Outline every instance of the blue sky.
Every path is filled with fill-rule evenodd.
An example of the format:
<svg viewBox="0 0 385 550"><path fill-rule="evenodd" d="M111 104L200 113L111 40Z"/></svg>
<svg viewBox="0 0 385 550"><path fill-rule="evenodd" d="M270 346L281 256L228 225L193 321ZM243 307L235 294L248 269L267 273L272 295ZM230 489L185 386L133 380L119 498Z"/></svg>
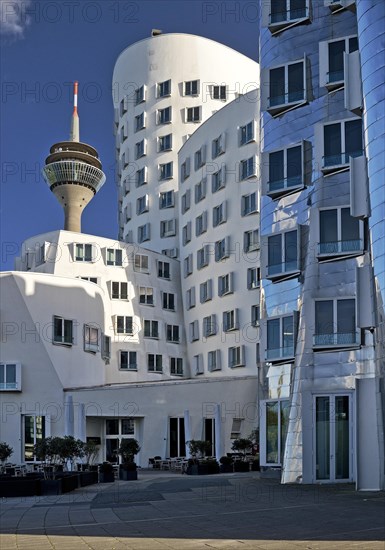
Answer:
<svg viewBox="0 0 385 550"><path fill-rule="evenodd" d="M113 67L120 52L133 43L149 36L153 27L168 32L179 32L201 35L225 44L256 60L258 55L258 26L257 13L259 0L250 1L146 0L133 1L117 0L0 0L1 112L0 158L1 168L1 198L0 209L1 269L12 269L15 257L19 255L22 243L26 238L63 227L64 220L62 210L39 173L51 146L55 142L68 139L72 109L71 82L79 80L79 108L81 140L94 146L99 152L107 178L106 184L83 213L82 232L117 238L117 194L114 175L113 109L111 92Z"/></svg>

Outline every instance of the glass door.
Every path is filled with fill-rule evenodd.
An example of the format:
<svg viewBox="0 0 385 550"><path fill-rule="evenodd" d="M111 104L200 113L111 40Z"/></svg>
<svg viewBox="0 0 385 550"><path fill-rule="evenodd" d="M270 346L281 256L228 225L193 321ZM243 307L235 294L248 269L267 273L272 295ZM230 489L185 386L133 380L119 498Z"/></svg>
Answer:
<svg viewBox="0 0 385 550"><path fill-rule="evenodd" d="M315 397L314 409L315 423L314 435L315 455L315 480L323 482L352 481L352 402L351 395L324 395Z"/></svg>

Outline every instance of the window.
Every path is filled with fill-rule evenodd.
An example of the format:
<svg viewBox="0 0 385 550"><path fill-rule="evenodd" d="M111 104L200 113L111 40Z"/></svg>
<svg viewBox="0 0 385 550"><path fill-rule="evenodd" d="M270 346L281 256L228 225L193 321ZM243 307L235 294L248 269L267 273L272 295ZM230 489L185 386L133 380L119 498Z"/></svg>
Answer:
<svg viewBox="0 0 385 550"><path fill-rule="evenodd" d="M132 215L131 214L131 203L127 203L127 204L124 209L123 213L124 217L124 222L126 223L131 220Z"/></svg>
<svg viewBox="0 0 385 550"><path fill-rule="evenodd" d="M253 229L255 230L251 230L244 232L244 252L247 253L258 250L259 248L259 230L257 229Z"/></svg>
<svg viewBox="0 0 385 550"><path fill-rule="evenodd" d="M231 430L230 439L239 439L241 435L241 428L243 419L239 418L233 418L232 421L232 425Z"/></svg>
<svg viewBox="0 0 385 550"><path fill-rule="evenodd" d="M173 375L183 376L183 360L182 358L170 357L170 374Z"/></svg>
<svg viewBox="0 0 385 550"><path fill-rule="evenodd" d="M197 250L197 269L201 269L209 264L209 255L210 251L209 249L209 245L204 245L202 248Z"/></svg>
<svg viewBox="0 0 385 550"><path fill-rule="evenodd" d="M209 337L217 334L218 329L217 324L216 317L215 313L210 315L203 318L203 337Z"/></svg>
<svg viewBox="0 0 385 550"><path fill-rule="evenodd" d="M173 177L173 163L171 162L167 162L169 163L161 164L159 166L159 177L160 181L170 179Z"/></svg>
<svg viewBox="0 0 385 550"><path fill-rule="evenodd" d="M160 209L164 209L174 207L174 190L164 192L160 193Z"/></svg>
<svg viewBox="0 0 385 550"><path fill-rule="evenodd" d="M219 99L225 101L227 98L227 89L226 85L216 85L212 86L212 99Z"/></svg>
<svg viewBox="0 0 385 550"><path fill-rule="evenodd" d="M105 432L105 460L112 463L119 464L119 455L118 450L121 443L128 436L135 436L135 420L132 418L121 418L123 419L114 418L112 419L106 419Z"/></svg>
<svg viewBox="0 0 385 550"><path fill-rule="evenodd" d="M213 227L215 227L221 224L226 222L227 218L227 202L225 201L213 208Z"/></svg>
<svg viewBox="0 0 385 550"><path fill-rule="evenodd" d="M128 136L127 125L128 124L124 123L121 128L120 131L120 139L121 143L124 143Z"/></svg>
<svg viewBox="0 0 385 550"><path fill-rule="evenodd" d="M186 108L186 122L200 122L201 118L201 109L200 105L195 107L190 107Z"/></svg>
<svg viewBox="0 0 385 550"><path fill-rule="evenodd" d="M120 117L121 117L126 113L128 109L127 110L127 106L128 100L127 102L127 97L124 97L120 102Z"/></svg>
<svg viewBox="0 0 385 550"><path fill-rule="evenodd" d="M172 149L172 134L168 134L164 136L160 136L158 139L158 150L159 152L168 151Z"/></svg>
<svg viewBox="0 0 385 550"><path fill-rule="evenodd" d="M196 235L197 236L198 236L207 231L207 211L203 211L201 215L197 216L195 221Z"/></svg>
<svg viewBox="0 0 385 550"><path fill-rule="evenodd" d="M85 277L81 276L83 277L78 277L82 280L88 281L93 283L96 284L98 283L98 281L96 277Z"/></svg>
<svg viewBox="0 0 385 550"><path fill-rule="evenodd" d="M223 314L223 328L224 332L226 332L239 329L239 312L238 308L233 310L225 311Z"/></svg>
<svg viewBox="0 0 385 550"><path fill-rule="evenodd" d="M146 195L142 196L137 199L137 206L136 210L138 215L148 212L149 208L149 197L146 193Z"/></svg>
<svg viewBox="0 0 385 550"><path fill-rule="evenodd" d="M53 323L53 343L58 344L68 345L72 345L74 342L73 334L74 324L73 320L64 319L63 317L54 316Z"/></svg>
<svg viewBox="0 0 385 550"><path fill-rule="evenodd" d="M119 368L122 370L132 370L136 371L137 369L137 352L135 351L128 351L120 350L119 355L120 355Z"/></svg>
<svg viewBox="0 0 385 550"><path fill-rule="evenodd" d="M244 180L255 176L256 174L256 162L255 157L251 157L245 160L241 160L240 165L240 180Z"/></svg>
<svg viewBox="0 0 385 550"><path fill-rule="evenodd" d="M306 95L305 62L303 60L287 64L281 67L271 69L269 75L269 96L267 109L273 116L278 115L290 109L300 105L306 102Z"/></svg>
<svg viewBox="0 0 385 550"><path fill-rule="evenodd" d="M252 121L247 124L243 126L241 126L239 130L240 134L240 145L244 145L251 142L255 140L254 121Z"/></svg>
<svg viewBox="0 0 385 550"><path fill-rule="evenodd" d="M146 167L142 167L142 168L136 171L136 187L139 187L147 183L147 172Z"/></svg>
<svg viewBox="0 0 385 550"><path fill-rule="evenodd" d="M115 327L115 333L118 334L125 334L132 335L134 332L133 321L133 317L131 316L116 316Z"/></svg>
<svg viewBox="0 0 385 550"><path fill-rule="evenodd" d="M206 161L206 147L207 146L203 145L200 149L195 152L194 157L194 161L195 171L201 168L205 165Z"/></svg>
<svg viewBox="0 0 385 550"><path fill-rule="evenodd" d="M225 135L224 133L222 134L212 141L212 159L214 159L225 152Z"/></svg>
<svg viewBox="0 0 385 550"><path fill-rule="evenodd" d="M149 305L153 306L154 304L154 291L152 287L146 287L140 286L139 289L139 303L145 305Z"/></svg>
<svg viewBox="0 0 385 550"><path fill-rule="evenodd" d="M0 391L21 391L21 363L0 363Z"/></svg>
<svg viewBox="0 0 385 550"><path fill-rule="evenodd" d="M219 276L218 279L218 296L223 296L227 294L230 294L234 292L234 275L232 272L225 275Z"/></svg>
<svg viewBox="0 0 385 550"><path fill-rule="evenodd" d="M195 185L195 202L196 204L202 200L206 197L206 179L204 179Z"/></svg>
<svg viewBox="0 0 385 550"><path fill-rule="evenodd" d="M146 154L145 147L145 141L144 139L135 144L135 158L138 159L145 155Z"/></svg>
<svg viewBox="0 0 385 550"><path fill-rule="evenodd" d="M261 430L264 436L261 440L260 456L261 464L270 466L274 465L278 466L283 464L286 437L288 429L290 406L290 400L279 399L274 401L261 401Z"/></svg>
<svg viewBox="0 0 385 550"><path fill-rule="evenodd" d="M242 344L242 346L237 346L228 348L228 364L229 368L232 368L241 366L245 366L245 348Z"/></svg>
<svg viewBox="0 0 385 550"><path fill-rule="evenodd" d="M122 250L120 249L114 249L108 248L107 251L107 265L110 266L122 266Z"/></svg>
<svg viewBox="0 0 385 550"><path fill-rule="evenodd" d="M144 320L144 337L149 338L153 338L158 339L159 337L158 321L152 320Z"/></svg>
<svg viewBox="0 0 385 550"><path fill-rule="evenodd" d="M255 192L250 194L244 195L241 198L241 215L244 217L252 214L257 213L257 193Z"/></svg>
<svg viewBox="0 0 385 550"><path fill-rule="evenodd" d="M190 342L193 342L199 340L199 323L197 319L189 324L190 340Z"/></svg>
<svg viewBox="0 0 385 550"><path fill-rule="evenodd" d="M349 157L357 157L363 155L362 119L353 119L330 124L324 125L323 130L324 156L321 170L325 173L330 173L342 166L348 167L350 162Z"/></svg>
<svg viewBox="0 0 385 550"><path fill-rule="evenodd" d="M98 328L85 324L84 327L84 351L87 351L95 353L99 350L99 332Z"/></svg>
<svg viewBox="0 0 385 550"><path fill-rule="evenodd" d="M208 353L208 371L211 372L219 370L221 370L221 352L218 348L218 350L210 351Z"/></svg>
<svg viewBox="0 0 385 550"><path fill-rule="evenodd" d="M295 340L295 324L294 315L291 315L267 320L267 341L266 360L270 361L279 360L290 358L294 358Z"/></svg>
<svg viewBox="0 0 385 550"><path fill-rule="evenodd" d="M332 347L337 346L342 347L358 344L358 335L356 325L356 310L354 297L345 299L321 300L315 302L315 324L314 347Z"/></svg>
<svg viewBox="0 0 385 550"><path fill-rule="evenodd" d="M176 234L176 219L173 219L169 220L164 220L160 222L160 235L163 239L164 238L177 235Z"/></svg>
<svg viewBox="0 0 385 550"><path fill-rule="evenodd" d="M174 325L166 324L166 340L167 342L178 343L180 342L180 334L179 327L178 325Z"/></svg>
<svg viewBox="0 0 385 550"><path fill-rule="evenodd" d="M147 223L142 226L139 226L138 229L138 243L141 243L150 240L150 223Z"/></svg>
<svg viewBox="0 0 385 550"><path fill-rule="evenodd" d="M148 354L147 356L148 370L150 372L157 372L162 373L163 368L162 361L162 355L158 354Z"/></svg>
<svg viewBox="0 0 385 550"><path fill-rule="evenodd" d="M145 88L143 85L135 90L135 105L137 105L145 101Z"/></svg>
<svg viewBox="0 0 385 550"><path fill-rule="evenodd" d="M149 259L147 255L138 254L134 254L134 271L148 273L149 271Z"/></svg>
<svg viewBox="0 0 385 550"><path fill-rule="evenodd" d="M157 111L158 117L158 124L164 124L171 123L171 119L172 113L171 107L166 107L168 108L160 109Z"/></svg>
<svg viewBox="0 0 385 550"><path fill-rule="evenodd" d="M215 242L215 261L218 262L223 260L230 256L230 236Z"/></svg>
<svg viewBox="0 0 385 550"><path fill-rule="evenodd" d="M136 116L135 117L135 132L137 132L145 128L145 116L144 112Z"/></svg>
<svg viewBox="0 0 385 550"><path fill-rule="evenodd" d="M222 168L216 172L212 174L212 192L214 193L225 187L226 178L225 180L226 173L226 169L225 165L222 165Z"/></svg>
<svg viewBox="0 0 385 550"><path fill-rule="evenodd" d="M109 360L111 356L111 337L106 335L102 333L101 338L101 355L102 359L109 363Z"/></svg>
<svg viewBox="0 0 385 550"><path fill-rule="evenodd" d="M199 80L194 80L192 81L188 81L184 82L184 95L187 96L195 96L199 95L199 91L198 88L199 84Z"/></svg>
<svg viewBox="0 0 385 550"><path fill-rule="evenodd" d="M253 268L248 268L247 271L247 289L251 290L252 289L256 289L260 287L260 268L255 267Z"/></svg>
<svg viewBox="0 0 385 550"><path fill-rule="evenodd" d="M163 309L169 310L171 311L175 311L175 294L173 293L162 292L162 305Z"/></svg>
<svg viewBox="0 0 385 550"><path fill-rule="evenodd" d="M350 207L325 209L319 211L319 231L320 239L318 251L318 255L329 257L343 255L361 254L363 250L363 231L362 222L357 218L351 216L350 211Z"/></svg>
<svg viewBox="0 0 385 550"><path fill-rule="evenodd" d="M187 158L181 165L181 181L184 182L190 175L190 158Z"/></svg>
<svg viewBox="0 0 385 550"><path fill-rule="evenodd" d="M195 287L192 287L186 291L186 305L187 309L191 309L191 308L195 307L196 304Z"/></svg>
<svg viewBox="0 0 385 550"><path fill-rule="evenodd" d="M166 279L170 279L170 263L168 262L163 261L159 261L157 262L158 270L158 277L161 278Z"/></svg>
<svg viewBox="0 0 385 550"><path fill-rule="evenodd" d="M304 175L303 145L296 145L274 152L268 153L268 179L266 193L273 198L299 189L304 186Z"/></svg>
<svg viewBox="0 0 385 550"><path fill-rule="evenodd" d="M162 97L170 96L171 94L171 81L170 79L157 84L157 95L159 98Z"/></svg>
<svg viewBox="0 0 385 550"><path fill-rule="evenodd" d="M210 279L200 284L200 303L203 303L208 301L212 299L212 280Z"/></svg>
<svg viewBox="0 0 385 550"><path fill-rule="evenodd" d="M268 27L273 34L280 32L294 25L304 22L309 19L309 0L271 0L270 5L270 11L268 23Z"/></svg>
<svg viewBox="0 0 385 550"><path fill-rule="evenodd" d="M297 229L280 234L274 235L268 237L268 256L267 277L272 279L287 274L295 274L299 272L298 243Z"/></svg>
<svg viewBox="0 0 385 550"><path fill-rule="evenodd" d="M92 244L82 244L76 243L75 246L75 261L92 262L93 262L93 248Z"/></svg>
<svg viewBox="0 0 385 550"><path fill-rule="evenodd" d="M199 375L204 373L203 359L203 355L202 354L198 354L193 357L194 368L195 370L195 375Z"/></svg>
<svg viewBox="0 0 385 550"><path fill-rule="evenodd" d="M182 195L181 200L181 210L182 214L186 213L190 208L191 199L191 195L190 190L188 190Z"/></svg>
<svg viewBox="0 0 385 550"><path fill-rule="evenodd" d="M357 36L352 36L341 39L325 42L320 42L319 46L320 64L320 86L325 86L330 91L336 90L344 86L344 81L345 77L344 70L344 53L352 53L358 50L358 40Z"/></svg>
<svg viewBox="0 0 385 550"><path fill-rule="evenodd" d="M185 245L189 242L191 241L191 222L187 222L187 223L182 229L182 241L183 245Z"/></svg>
<svg viewBox="0 0 385 550"><path fill-rule="evenodd" d="M258 327L260 323L260 306L258 305L252 305L251 308L251 323L253 327Z"/></svg>
<svg viewBox="0 0 385 550"><path fill-rule="evenodd" d="M34 446L47 436L48 436L49 424L48 418L45 416L29 415L25 415L22 417L23 421L23 453L24 455L23 460L27 462L36 461L37 459L34 453Z"/></svg>

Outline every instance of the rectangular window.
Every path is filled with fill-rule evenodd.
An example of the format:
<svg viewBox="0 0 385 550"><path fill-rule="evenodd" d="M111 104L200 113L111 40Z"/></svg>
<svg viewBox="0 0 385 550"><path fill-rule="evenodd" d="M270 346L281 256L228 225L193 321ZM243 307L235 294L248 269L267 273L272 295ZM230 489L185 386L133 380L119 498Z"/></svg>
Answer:
<svg viewBox="0 0 385 550"><path fill-rule="evenodd" d="M281 150L269 153L269 179L267 183L267 194L273 197L304 187L303 160L303 148L301 144Z"/></svg>
<svg viewBox="0 0 385 550"><path fill-rule="evenodd" d="M135 117L135 123L134 121L135 127L135 132L137 132L145 128L145 116L144 112L136 116Z"/></svg>
<svg viewBox="0 0 385 550"><path fill-rule="evenodd" d="M201 168L205 165L206 161L206 147L207 146L203 145L200 149L195 152L194 157L194 161L195 171Z"/></svg>
<svg viewBox="0 0 385 550"><path fill-rule="evenodd" d="M244 232L244 252L247 253L258 250L259 248L259 230L257 229L253 229L255 230L251 230Z"/></svg>
<svg viewBox="0 0 385 550"><path fill-rule="evenodd" d="M199 375L204 373L203 359L203 355L202 354L198 354L193 357L193 361L195 373L195 375Z"/></svg>
<svg viewBox="0 0 385 550"><path fill-rule="evenodd" d="M180 332L179 327L178 325L174 325L166 324L166 340L167 342L178 343L180 342Z"/></svg>
<svg viewBox="0 0 385 550"><path fill-rule="evenodd" d="M200 105L195 107L190 107L186 108L186 122L200 122L201 120L201 109Z"/></svg>
<svg viewBox="0 0 385 550"><path fill-rule="evenodd" d="M75 261L92 262L93 260L93 248L92 244L82 244L76 243L75 246Z"/></svg>
<svg viewBox="0 0 385 550"><path fill-rule="evenodd" d="M182 358L170 357L170 374L172 375L183 376L183 360Z"/></svg>
<svg viewBox="0 0 385 550"><path fill-rule="evenodd" d="M315 324L314 347L344 347L358 344L358 336L356 324L356 307L354 298L348 298L346 299L322 300L315 302Z"/></svg>
<svg viewBox="0 0 385 550"><path fill-rule="evenodd" d="M134 271L146 273L150 272L149 271L149 257L146 255L139 254L135 254L134 257Z"/></svg>
<svg viewBox="0 0 385 550"><path fill-rule="evenodd" d="M27 415L23 415L23 446L24 456L23 460L27 462L38 461L34 453L34 446L47 436L48 420L46 416Z"/></svg>
<svg viewBox="0 0 385 550"><path fill-rule="evenodd" d="M250 157L250 158L243 160L241 160L240 165L240 180L244 180L255 176L256 174L256 161L255 157Z"/></svg>
<svg viewBox="0 0 385 550"><path fill-rule="evenodd" d="M232 331L234 330L238 330L239 328L239 312L238 308L233 310L223 312L223 328L224 332Z"/></svg>
<svg viewBox="0 0 385 550"><path fill-rule="evenodd" d="M215 227L221 224L226 222L227 218L227 202L225 201L213 208L213 227Z"/></svg>
<svg viewBox="0 0 385 550"><path fill-rule="evenodd" d="M221 370L221 351L219 350L215 350L213 351L209 351L208 354L208 371L211 372L219 370Z"/></svg>
<svg viewBox="0 0 385 550"><path fill-rule="evenodd" d="M274 235L268 237L268 259L267 274L268 278L275 278L289 273L294 274L299 271L298 238L297 229L280 234Z"/></svg>
<svg viewBox="0 0 385 550"><path fill-rule="evenodd" d="M210 315L203 318L203 336L205 337L209 337L217 334L218 328L215 313Z"/></svg>
<svg viewBox="0 0 385 550"><path fill-rule="evenodd" d="M241 198L241 215L244 217L252 214L257 213L257 193L255 192L250 194L244 195Z"/></svg>
<svg viewBox="0 0 385 550"><path fill-rule="evenodd" d="M21 391L21 363L0 363L0 391Z"/></svg>
<svg viewBox="0 0 385 550"><path fill-rule="evenodd" d="M96 277L80 277L81 280L83 280L91 282L95 284L98 284L98 281Z"/></svg>
<svg viewBox="0 0 385 550"><path fill-rule="evenodd" d="M188 310L194 307L195 307L196 304L195 287L192 287L186 291L186 306Z"/></svg>
<svg viewBox="0 0 385 550"><path fill-rule="evenodd" d="M70 345L74 344L73 331L73 320L64 319L63 317L54 316L53 321L53 343L57 344Z"/></svg>
<svg viewBox="0 0 385 550"><path fill-rule="evenodd" d="M160 234L161 238L164 238L177 235L176 234L176 222L175 218L170 220L162 220L160 223Z"/></svg>
<svg viewBox="0 0 385 550"><path fill-rule="evenodd" d="M215 242L215 261L218 262L223 260L230 256L230 236Z"/></svg>
<svg viewBox="0 0 385 550"><path fill-rule="evenodd" d="M158 124L166 124L171 123L172 110L171 107L166 107L168 108L160 109L157 111L158 117Z"/></svg>
<svg viewBox="0 0 385 550"><path fill-rule="evenodd" d="M270 70L268 111L272 114L276 115L287 110L288 107L292 108L298 106L306 101L305 76L305 62L302 60L296 62L287 64Z"/></svg>
<svg viewBox="0 0 385 550"><path fill-rule="evenodd" d="M125 143L123 142L126 140L128 136L127 125L127 123L124 123L121 128L120 131L120 137L121 143Z"/></svg>
<svg viewBox="0 0 385 550"><path fill-rule="evenodd" d="M131 316L116 316L115 329L115 333L118 334L125 334L132 335L134 332L133 321L133 317Z"/></svg>
<svg viewBox="0 0 385 550"><path fill-rule="evenodd" d="M190 158L186 158L186 159L181 165L181 181L184 182L190 175Z"/></svg>
<svg viewBox="0 0 385 550"><path fill-rule="evenodd" d="M99 332L98 328L85 324L84 327L84 351L87 351L95 353L99 350Z"/></svg>
<svg viewBox="0 0 385 550"><path fill-rule="evenodd" d="M121 249L113 249L109 248L108 247L106 256L107 258L107 265L110 266L123 266L122 262L123 258L122 251Z"/></svg>
<svg viewBox="0 0 385 550"><path fill-rule="evenodd" d="M164 192L160 193L160 209L164 209L174 207L174 190Z"/></svg>
<svg viewBox="0 0 385 550"><path fill-rule="evenodd" d="M212 99L217 99L225 101L227 98L227 86L225 85L216 85L212 86Z"/></svg>
<svg viewBox="0 0 385 550"><path fill-rule="evenodd" d="M149 197L146 193L146 195L142 196L137 199L136 210L138 215L148 212L149 208Z"/></svg>
<svg viewBox="0 0 385 550"><path fill-rule="evenodd" d="M144 337L158 339L159 337L159 332L158 321L152 320L144 320Z"/></svg>
<svg viewBox="0 0 385 550"><path fill-rule="evenodd" d="M244 145L251 142L255 140L254 129L254 121L252 121L247 124L243 126L240 127L240 145Z"/></svg>
<svg viewBox="0 0 385 550"><path fill-rule="evenodd" d="M145 88L143 85L135 90L135 105L137 105L145 101Z"/></svg>
<svg viewBox="0 0 385 550"><path fill-rule="evenodd" d="M181 200L181 210L182 214L186 213L190 208L191 200L191 194L189 189L182 195Z"/></svg>
<svg viewBox="0 0 385 550"><path fill-rule="evenodd" d="M195 185L195 201L196 205L198 203L206 197L206 179L204 179Z"/></svg>
<svg viewBox="0 0 385 550"><path fill-rule="evenodd" d="M249 290L254 289L256 289L260 287L260 268L259 268L253 267L255 268L248 268L247 273L247 287Z"/></svg>
<svg viewBox="0 0 385 550"><path fill-rule="evenodd" d="M199 95L199 80L195 80L191 81L188 81L184 82L184 95L187 96L195 96Z"/></svg>
<svg viewBox="0 0 385 550"><path fill-rule="evenodd" d="M362 228L362 222L357 218L351 216L350 211L350 207L320 210L319 215L320 238L319 245L318 256L335 256L349 254L362 253L363 249Z"/></svg>
<svg viewBox="0 0 385 550"><path fill-rule="evenodd" d="M146 148L145 146L146 144L144 139L135 144L135 159L138 159L146 155Z"/></svg>
<svg viewBox="0 0 385 550"><path fill-rule="evenodd" d="M216 172L212 174L212 192L214 193L225 187L225 181L226 169L225 165L222 165L222 168Z"/></svg>
<svg viewBox="0 0 385 550"><path fill-rule="evenodd" d="M166 151L170 151L172 148L172 134L168 134L164 136L160 136L158 139L158 151L161 152Z"/></svg>
<svg viewBox="0 0 385 550"><path fill-rule="evenodd" d="M167 162L169 163L161 164L159 166L159 178L162 182L164 180L171 179L173 176L173 163L171 162Z"/></svg>
<svg viewBox="0 0 385 550"><path fill-rule="evenodd" d="M170 263L168 262L163 261L159 261L157 262L158 270L158 277L161 278L169 280L171 271L170 270Z"/></svg>
<svg viewBox="0 0 385 550"><path fill-rule="evenodd" d="M200 303L203 303L208 301L212 299L212 279L210 279L200 284Z"/></svg>
<svg viewBox="0 0 385 550"><path fill-rule="evenodd" d="M193 342L199 340L199 323L197 319L189 324L190 340L190 342Z"/></svg>
<svg viewBox="0 0 385 550"><path fill-rule="evenodd" d="M157 372L162 373L163 369L162 360L162 355L160 354L149 354L147 355L148 363L148 371L151 372Z"/></svg>
<svg viewBox="0 0 385 550"><path fill-rule="evenodd" d="M212 159L214 159L225 152L225 134L222 134L212 141Z"/></svg>
<svg viewBox="0 0 385 550"><path fill-rule="evenodd" d="M198 236L202 234L207 231L207 211L204 211L201 215L197 216L195 222L196 232L196 236Z"/></svg>
<svg viewBox="0 0 385 550"><path fill-rule="evenodd" d="M234 291L234 275L232 272L225 275L219 276L218 279L218 296L222 296L233 293Z"/></svg>
<svg viewBox="0 0 385 550"><path fill-rule="evenodd" d="M197 250L197 269L201 269L209 264L209 255L210 251L209 249L209 245L204 245L202 248Z"/></svg>
<svg viewBox="0 0 385 550"><path fill-rule="evenodd" d="M253 327L258 327L260 323L260 306L258 305L252 305L251 308L251 323Z"/></svg>
<svg viewBox="0 0 385 550"><path fill-rule="evenodd" d="M119 110L120 114L120 118L121 117L126 113L128 109L127 110L127 105L128 101L127 100L127 96L120 101Z"/></svg>
<svg viewBox="0 0 385 550"><path fill-rule="evenodd" d="M170 79L157 84L157 95L159 98L169 96L171 95L171 81Z"/></svg>
<svg viewBox="0 0 385 550"><path fill-rule="evenodd" d="M163 309L173 311L175 311L175 295L174 293L162 292L162 305Z"/></svg>
<svg viewBox="0 0 385 550"><path fill-rule="evenodd" d="M120 355L119 368L122 370L131 370L136 371L137 369L137 352L135 351L130 351L120 350Z"/></svg>
<svg viewBox="0 0 385 550"><path fill-rule="evenodd" d="M350 157L357 157L363 155L362 119L353 119L325 125L323 134L324 144L323 171L331 173L334 167L349 165Z"/></svg>
<svg viewBox="0 0 385 550"><path fill-rule="evenodd" d="M358 51L358 40L357 36L351 36L332 41L320 42L319 46L320 60L319 58L320 76L320 86L325 86L330 91L337 90L344 86L345 75L344 58L344 53L352 53Z"/></svg>
<svg viewBox="0 0 385 550"><path fill-rule="evenodd" d="M138 243L141 243L150 240L150 223L147 223L142 226L139 226L138 229Z"/></svg>
<svg viewBox="0 0 385 550"><path fill-rule="evenodd" d="M139 289L139 303L145 305L149 305L153 306L154 304L154 291L152 287L146 287L140 286Z"/></svg>
<svg viewBox="0 0 385 550"><path fill-rule="evenodd" d="M101 358L107 362L109 362L111 355L111 337L106 335L102 333L101 338Z"/></svg>
<svg viewBox="0 0 385 550"><path fill-rule="evenodd" d="M229 368L233 368L241 366L245 366L245 350L243 345L241 346L237 346L228 348L228 364Z"/></svg>
<svg viewBox="0 0 385 550"><path fill-rule="evenodd" d="M136 171L136 178L135 176L136 182L136 187L139 187L147 183L147 178L146 167L142 167L142 168Z"/></svg>
<svg viewBox="0 0 385 550"><path fill-rule="evenodd" d="M271 32L275 34L279 31L283 31L287 28L289 28L295 24L302 23L309 19L309 0L272 0L269 4L270 10L268 25Z"/></svg>
<svg viewBox="0 0 385 550"><path fill-rule="evenodd" d="M266 360L272 361L290 358L294 358L295 341L294 338L294 315L291 315L267 320L267 341Z"/></svg>
<svg viewBox="0 0 385 550"><path fill-rule="evenodd" d="M182 229L182 241L183 245L185 245L189 242L191 241L191 222L188 222Z"/></svg>

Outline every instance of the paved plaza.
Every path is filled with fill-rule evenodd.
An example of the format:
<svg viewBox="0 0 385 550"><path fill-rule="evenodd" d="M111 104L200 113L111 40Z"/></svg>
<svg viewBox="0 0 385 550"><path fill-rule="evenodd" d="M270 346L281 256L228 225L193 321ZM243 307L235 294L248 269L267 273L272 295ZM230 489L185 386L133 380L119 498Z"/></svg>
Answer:
<svg viewBox="0 0 385 550"><path fill-rule="evenodd" d="M227 474L208 476L189 476L167 472L141 470L137 482L117 481L113 484L102 484L86 487L61 496L13 498L2 499L0 550L20 549L37 550L67 550L76 549L111 550L242 549L286 550L291 549L385 549L385 493L356 493L352 485L314 486L282 486L274 479L260 479L259 473Z"/></svg>

